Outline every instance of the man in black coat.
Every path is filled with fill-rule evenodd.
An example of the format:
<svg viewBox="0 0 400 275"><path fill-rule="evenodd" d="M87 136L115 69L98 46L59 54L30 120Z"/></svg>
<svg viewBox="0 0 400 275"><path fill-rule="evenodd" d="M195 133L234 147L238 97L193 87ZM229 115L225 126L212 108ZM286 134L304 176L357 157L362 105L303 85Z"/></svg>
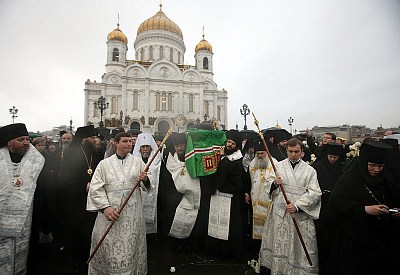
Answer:
<svg viewBox="0 0 400 275"><path fill-rule="evenodd" d="M61 172L59 178L59 190L58 194L60 211L63 221L66 225L71 235L71 243L73 251L79 263L84 264L88 258L90 253L91 233L93 228L97 213L94 213L86 211L87 195L87 191L93 174L100 160L95 142L97 136L93 125L78 128L74 140L65 155Z"/></svg>
<svg viewBox="0 0 400 275"><path fill-rule="evenodd" d="M242 217L242 206L243 208L245 198L243 184L243 175L244 171L242 161L242 155L240 149L242 142L240 133L236 130L230 130L226 133L227 141L224 150L225 157L224 155L218 165L214 180L215 191L216 195L221 196L230 197L230 206L229 229L227 240L210 236L207 240L208 242L206 245L208 250L214 254L222 258L228 258L243 259L246 255L244 248L244 233ZM210 220L213 221L211 206L210 207ZM209 225L209 236L210 234L210 223Z"/></svg>

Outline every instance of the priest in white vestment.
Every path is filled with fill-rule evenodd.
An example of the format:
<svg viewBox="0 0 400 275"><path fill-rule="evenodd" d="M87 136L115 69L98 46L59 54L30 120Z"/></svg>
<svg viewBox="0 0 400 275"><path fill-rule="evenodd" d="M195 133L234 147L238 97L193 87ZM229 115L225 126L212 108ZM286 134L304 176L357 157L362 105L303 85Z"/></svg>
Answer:
<svg viewBox="0 0 400 275"><path fill-rule="evenodd" d="M169 153L166 165L166 167L170 173L177 191L183 195L179 205L177 206L170 230L169 235L178 239L185 239L189 237L195 224L199 209L201 192L200 187L200 180L198 177L192 178L189 174L185 165L184 156L186 144L178 138L173 139L175 151L174 154ZM179 134L184 140L185 136L184 134Z"/></svg>
<svg viewBox="0 0 400 275"><path fill-rule="evenodd" d="M151 185L153 190L151 194L147 192L141 192L142 200L143 213L146 227L146 234L150 234L157 233L157 201L159 181L160 168L161 160L161 156L158 152L149 168L148 174L151 174L153 181L152 179ZM152 159L158 148L158 147L153 137L150 133L140 133L137 138L135 147L133 151L133 156L138 157L143 161L142 165L146 165L148 161Z"/></svg>
<svg viewBox="0 0 400 275"><path fill-rule="evenodd" d="M118 209L138 181L140 181L140 185L143 190L152 191L151 184L152 179L151 175L144 172L145 167L141 159L130 154L132 147L132 139L130 133L118 133L115 138L116 154L100 162L96 169L90 185L90 189L88 194L87 207L87 211L97 211L98 213L92 236L92 243L91 252L93 250L107 229L111 221L116 221L89 265L89 274L147 274L147 253L145 224L143 216L141 193L141 189L136 189L122 212L118 215Z"/></svg>
<svg viewBox="0 0 400 275"><path fill-rule="evenodd" d="M287 142L287 148L288 158L278 163L277 168L278 176L275 183L267 187L271 193L272 203L270 209L264 228L260 253L260 265L266 267L271 270L271 274L318 274L318 257L316 237L314 222L319 216L321 201L321 191L319 186L315 169L300 159L303 151L303 146L300 140L293 138ZM311 267L308 262L292 220L292 214L298 225L313 265ZM283 186L290 203L286 205L282 192L278 187L279 183Z"/></svg>
<svg viewBox="0 0 400 275"><path fill-rule="evenodd" d="M271 187L271 183L275 181L275 173L266 152L264 145L260 139L256 139L255 145L256 157L251 162L249 166L249 172L251 183L250 194L245 196L247 203L251 199L252 211L252 239L259 240L258 242L257 255L261 244L261 240L265 222L267 217L271 200L269 194L269 190L267 190L267 186ZM278 162L274 159L273 160L276 167Z"/></svg>
<svg viewBox="0 0 400 275"><path fill-rule="evenodd" d="M33 198L36 187L36 182L44 164L44 157L29 142L29 135L25 125L20 123L5 126L0 129L0 237L0 274L4 275L15 274L26 274L27 268L27 260L29 248L29 242L31 230Z"/></svg>

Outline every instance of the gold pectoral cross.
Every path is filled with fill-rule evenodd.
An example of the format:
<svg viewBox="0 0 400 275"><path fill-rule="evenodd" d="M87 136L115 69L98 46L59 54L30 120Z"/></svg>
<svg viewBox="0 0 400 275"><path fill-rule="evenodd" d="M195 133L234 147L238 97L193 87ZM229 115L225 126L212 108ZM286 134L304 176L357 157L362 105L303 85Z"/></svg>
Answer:
<svg viewBox="0 0 400 275"><path fill-rule="evenodd" d="M180 175L183 176L185 175L185 171L183 166L180 172Z"/></svg>

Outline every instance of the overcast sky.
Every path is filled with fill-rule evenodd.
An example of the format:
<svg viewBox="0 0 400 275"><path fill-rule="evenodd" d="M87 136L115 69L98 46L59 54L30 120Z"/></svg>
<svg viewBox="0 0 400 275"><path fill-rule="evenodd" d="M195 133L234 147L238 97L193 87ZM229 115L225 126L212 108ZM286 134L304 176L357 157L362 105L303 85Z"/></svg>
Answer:
<svg viewBox="0 0 400 275"><path fill-rule="evenodd" d="M194 48L201 39L204 24L206 40L212 44L214 55L214 80L220 89L225 88L228 92L228 128L234 128L236 123L243 129L244 122L239 110L245 102L259 119L261 128L273 127L277 122L284 128L289 129L287 118L294 117L293 129L301 130L308 127L349 124L375 128L379 126L387 127L400 126L400 1L394 0L329 0L301 1L235 0L227 1L205 0L163 0L163 12L182 29L186 47L185 64L194 65ZM74 127L83 126L84 82L89 79L101 82L101 76L105 71L107 34L116 27L118 12L120 17L120 28L128 38L128 59L134 59L134 42L139 24L159 11L159 0L0 0L0 126L13 123L8 109L15 105L19 110L16 122L25 122L30 131L51 130L52 126L67 125L72 117ZM254 129L253 119L247 116L248 128Z"/></svg>

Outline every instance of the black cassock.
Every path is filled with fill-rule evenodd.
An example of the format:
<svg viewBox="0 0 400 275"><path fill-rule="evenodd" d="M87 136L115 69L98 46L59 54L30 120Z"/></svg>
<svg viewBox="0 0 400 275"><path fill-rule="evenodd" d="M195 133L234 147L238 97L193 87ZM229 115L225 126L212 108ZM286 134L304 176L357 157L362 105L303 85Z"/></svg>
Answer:
<svg viewBox="0 0 400 275"><path fill-rule="evenodd" d="M333 164L329 163L329 162L325 156L325 159L315 163L311 166L317 171L317 176L319 185L322 193L321 202L321 208L320 212L319 219L314 221L316 229L317 240L318 250L319 268L320 274L325 274L326 263L328 259L332 240L332 236L336 231L335 226L332 222L332 219L328 219L326 215L326 210L330 194L334 187L337 181L343 173L340 162L338 160Z"/></svg>
<svg viewBox="0 0 400 275"><path fill-rule="evenodd" d="M229 233L228 240L222 240L211 237L207 237L206 249L217 256L224 258L231 258L242 259L246 256L246 252L244 249L244 238L243 217L242 212L244 197L243 178L244 168L243 170L242 158L232 161L225 157L220 162L214 177L214 185L220 192L232 194L230 214Z"/></svg>
<svg viewBox="0 0 400 275"><path fill-rule="evenodd" d="M398 268L397 264L400 256L399 241L400 234L399 227L399 219L394 218L390 215L375 216L365 213L365 206L371 205L384 204L391 208L400 206L400 193L399 182L395 182L385 175L384 171L376 177L369 176L366 163L359 162L344 174L337 182L329 198L327 213L332 218L335 225L336 234L332 236L333 242L328 265L328 274L398 274Z"/></svg>
<svg viewBox="0 0 400 275"><path fill-rule="evenodd" d="M90 182L91 176L87 173L90 165L93 174L100 160L98 153L89 144L85 143L79 144L72 144L64 156L63 165L60 173L58 191L58 205L63 221L68 228L71 234L71 244L76 257L83 263L88 259L90 252L91 235L97 213L86 211L87 197L86 185Z"/></svg>
<svg viewBox="0 0 400 275"><path fill-rule="evenodd" d="M182 199L183 194L177 191L173 180L171 174L166 167L166 164L168 157L169 152L168 151L164 154L160 169L160 174L158 192L157 204L158 234L159 234L165 237L168 236L175 215L176 209Z"/></svg>

